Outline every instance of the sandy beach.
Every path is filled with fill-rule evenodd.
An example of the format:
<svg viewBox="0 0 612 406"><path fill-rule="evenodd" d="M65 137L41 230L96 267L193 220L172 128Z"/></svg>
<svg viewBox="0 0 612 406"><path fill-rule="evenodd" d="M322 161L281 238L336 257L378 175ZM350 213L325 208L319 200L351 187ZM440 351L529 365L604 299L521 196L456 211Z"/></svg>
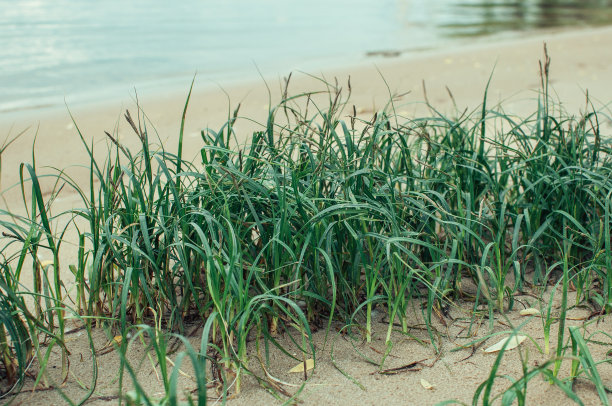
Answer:
<svg viewBox="0 0 612 406"><path fill-rule="evenodd" d="M534 33L520 37L453 49L426 51L337 70L293 73L289 90L292 94L325 89L320 77L348 89L350 76L351 102L360 117L370 117L385 106L391 95L399 95L395 107L398 114L409 118L429 111L424 98L437 109L448 114L478 110L490 77L487 105L501 104L506 113L523 117L536 111L540 82L538 61L543 58L543 43L547 44L551 65L551 87L563 110L576 115L585 110L587 90L592 103L607 116L603 127L609 130L612 125L610 106L612 99L612 28ZM496 354L483 354L480 347L473 356L467 351L450 352L466 326L458 322L449 326L440 325L443 354L438 360L431 349L399 335L388 362L388 368L405 366L417 361L421 362L391 375L381 374L354 351L353 344L373 358L385 351L382 323L379 337L371 345L350 342L343 337L334 337L336 362L349 374L366 387L365 392L340 373L330 362L330 342L323 343L324 332L317 333L315 340L321 350L319 363L301 397L305 404L418 404L427 405L454 398L469 404L475 390L488 376ZM122 115L127 108L134 116L138 108L134 99L128 97L99 105L70 106L74 124L68 111L20 111L0 116L1 138L26 132L2 154L2 205L18 213L21 209L21 190L15 186L19 181L19 164L31 161L34 136L37 167L67 168L77 183L87 185L88 168L78 167L88 163L87 154L78 136L74 122L88 143L93 143L96 154L103 157L107 150L106 130L128 147L137 147L138 141ZM230 112L240 103L240 116L264 122L271 100L272 106L279 100L282 78L269 78L251 83L215 88L202 77L196 77L185 123L185 156L197 158L201 144L200 132L207 128L217 129L226 121ZM166 149L174 150L178 139L182 113L189 87L187 82L185 88L153 97L139 97L139 104ZM560 390L537 377L527 404L564 404L569 401ZM242 392L228 404L281 404L252 380L246 380ZM70 372L86 381L92 367L76 358L87 354L86 336L74 337L69 344L75 348ZM104 366L99 389L90 404L101 404L112 400L116 389L111 383L117 370ZM54 391L23 392L13 404L63 404L61 397ZM271 373L295 386L291 390L299 388L300 378L285 374L294 362L279 355ZM594 387L587 382L575 388L586 404L600 404ZM143 381L153 393L162 390L146 360L142 368ZM498 374L520 374L521 360L509 354ZM495 331L509 330L508 323L519 324L524 320L515 312L496 322ZM240 119L236 128L240 137L257 128L256 122ZM534 317L526 331L537 341L541 339L541 322ZM84 393L70 377L64 391L76 399ZM68 192L60 196L58 209L69 208L75 200ZM602 363L600 372L604 381L612 383L612 366ZM530 341L533 351L528 365L547 361ZM612 320L609 316L592 329L612 332ZM589 315L577 307L568 316L584 321ZM103 361L105 365L118 365L120 357L110 353ZM522 296L524 308L536 299ZM103 333L96 336L97 345L104 345ZM423 388L421 378L431 383L432 389ZM605 357L606 348L602 347L598 358ZM425 333L416 328L413 333L419 337ZM187 378L184 387L196 387ZM461 309L452 314L460 321ZM422 323L415 314L415 325ZM486 331L488 320L481 328Z"/></svg>
<svg viewBox="0 0 612 406"><path fill-rule="evenodd" d="M491 75L488 97L489 107L501 102L506 113L521 115L531 114L535 110L540 82L538 61L543 58L543 43L547 43L551 61L551 85L563 108L574 115L584 110L587 90L592 102L605 108L609 104L612 91L612 53L607 51L612 35L612 27L534 34L521 38L500 40L493 43L417 53L401 58L384 59L371 63L333 71L293 72L289 91L293 94L326 89L318 78L323 77L332 84L335 77L346 93L349 77L352 89L351 104L355 105L359 115L368 118L387 104L391 94L404 95L395 105L400 115L410 117L428 110L424 103L423 82L430 104L442 112L474 110L480 106L487 83ZM2 185L8 202L18 199L20 191L6 189L18 182L18 164L31 161L33 138L37 133L36 150L37 165L65 168L87 162L86 153L67 109L58 111L21 111L0 116L0 133L4 137L26 131L2 157ZM268 78L232 87L214 87L202 77L197 76L185 123L185 155L196 157L201 144L200 131L207 128L218 129L240 102L240 116L264 123L271 99L272 106L279 101L282 78ZM137 110L136 98L126 88L126 98L99 105L68 106L80 131L88 142L92 140L100 155L106 152L106 138L104 131L117 135L120 142L128 146L137 146L137 140L122 114L128 108L134 115ZM185 83L185 87L169 94L146 98L139 96L139 104L167 149L174 150L177 142L182 114L190 83ZM244 120L238 123L239 138L257 127L254 123ZM75 180L83 183L85 171L74 171ZM454 107L447 88L451 91L456 103Z"/></svg>

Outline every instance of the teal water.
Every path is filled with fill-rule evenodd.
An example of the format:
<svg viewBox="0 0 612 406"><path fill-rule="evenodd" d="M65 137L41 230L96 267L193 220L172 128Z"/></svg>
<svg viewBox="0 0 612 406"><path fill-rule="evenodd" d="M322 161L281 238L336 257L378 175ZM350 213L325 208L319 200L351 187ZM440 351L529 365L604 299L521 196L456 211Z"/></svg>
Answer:
<svg viewBox="0 0 612 406"><path fill-rule="evenodd" d="M283 75L294 69L317 70L329 65L359 63L381 55L395 55L413 50L440 47L469 38L502 32L571 25L596 25L612 23L612 0L559 1L549 0L476 1L470 0L185 0L174 2L155 0L112 0L100 1L68 0L1 0L0 5L0 114L17 110L76 103L109 97L117 92L127 94L133 89L168 89L179 85L185 89L196 72L199 82L220 83L257 77L259 69L264 75Z"/></svg>

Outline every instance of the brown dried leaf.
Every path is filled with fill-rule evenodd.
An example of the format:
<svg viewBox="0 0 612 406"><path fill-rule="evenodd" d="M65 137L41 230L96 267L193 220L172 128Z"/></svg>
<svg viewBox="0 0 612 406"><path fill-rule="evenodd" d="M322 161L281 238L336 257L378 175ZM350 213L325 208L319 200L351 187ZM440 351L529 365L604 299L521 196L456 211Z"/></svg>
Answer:
<svg viewBox="0 0 612 406"><path fill-rule="evenodd" d="M426 389L429 390L433 390L434 388L434 386L426 380L421 378L420 381L421 386Z"/></svg>
<svg viewBox="0 0 612 406"><path fill-rule="evenodd" d="M300 363L288 371L290 373L300 373L304 372L304 363ZM312 370L314 367L314 360L312 359L307 359L306 362L306 371Z"/></svg>
<svg viewBox="0 0 612 406"><path fill-rule="evenodd" d="M540 314L540 310L535 308L528 308L520 311L519 314L522 316L529 316L538 315Z"/></svg>
<svg viewBox="0 0 612 406"><path fill-rule="evenodd" d="M505 348L506 351L511 350L519 346L527 337L520 335L516 335L511 337L507 337L495 344L489 347L484 350L485 353L491 353L500 351L508 341L508 343Z"/></svg>

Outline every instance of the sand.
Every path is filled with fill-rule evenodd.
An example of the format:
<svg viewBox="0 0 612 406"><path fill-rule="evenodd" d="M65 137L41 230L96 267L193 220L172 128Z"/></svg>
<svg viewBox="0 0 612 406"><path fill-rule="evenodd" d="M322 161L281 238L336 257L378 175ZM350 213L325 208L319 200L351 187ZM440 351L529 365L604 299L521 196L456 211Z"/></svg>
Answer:
<svg viewBox="0 0 612 406"><path fill-rule="evenodd" d="M326 339L326 332L323 328L313 335L317 356L316 369L309 372L306 383L298 397L305 405L432 405L453 399L455 404L471 404L476 389L489 378L498 353L486 353L485 349L507 337L512 329L521 325L520 332L527 337L518 348L507 351L500 363L491 399L511 385L510 379L519 380L523 375L522 365L531 371L541 367L552 369L553 365L547 364L553 357L557 337L558 323L551 324L551 355L544 354L543 319L539 316L520 316L520 309L542 306L532 295L515 296L515 309L491 321L486 317L476 317L471 327L470 303L459 303L450 309L449 316L431 323L439 353L429 343L429 337L424 327L418 302L409 307L411 327L407 335L396 332L392 335L393 347L384 363L380 365L387 347L384 341L388 320L375 310L373 341L367 344L358 331L353 331L353 337L340 333L341 325L334 325ZM100 328L92 333L97 350L98 378L94 394L86 404L98 405L117 401L119 354L106 348L109 340ZM92 380L92 358L85 332L67 335L67 344L72 353L69 379L61 388L75 402L85 397ZM153 366L158 364L147 359L139 340L134 340L128 349L128 358L138 375L139 384L152 396L162 397L165 392ZM288 373L298 363L270 345L268 373L276 379L284 382L283 389L293 396L304 383L303 374ZM587 325L586 330L591 339L610 343L605 333L612 331L612 317L588 319L592 314L589 308L572 306L568 312L566 327ZM539 375L529 381L525 405L563 405L572 403L561 390ZM281 405L289 398L282 396L278 400L257 384L256 380L248 376L243 379L240 395L233 393L228 401L229 405ZM28 391L33 382L28 382L14 404L35 404L58 405L65 403L57 392L52 390ZM585 405L601 405L594 384L580 377L572 388ZM181 366L180 388L186 393L194 394L197 387L189 360L185 360ZM610 345L589 345L594 360L609 360ZM249 367L260 376L264 376L254 344L250 343ZM597 367L603 382L609 386L612 381L612 364L603 362ZM49 363L49 375L59 383L59 358L55 352ZM187 326L191 344L198 349L201 325ZM285 335L278 342L299 358L299 352ZM221 404L215 387L208 389L209 404ZM571 361L566 358L560 373L560 378L568 377ZM553 304L553 316L559 313L560 290ZM126 391L133 387L127 373L124 379ZM575 303L575 292L569 292L568 303ZM259 357L265 361L263 349ZM184 393L179 399L186 400Z"/></svg>
<svg viewBox="0 0 612 406"><path fill-rule="evenodd" d="M538 60L543 58L543 42L547 43L551 60L551 85L563 108L576 115L585 110L586 90L595 106L608 114L608 127L612 124L607 103L612 101L612 27L574 31L544 32L447 49L422 52L395 59L382 59L334 71L308 72L313 75L335 80L347 90L349 75L352 91L351 101L360 115L367 117L385 106L391 94L404 94L396 103L397 112L408 117L427 111L423 82L430 103L443 112L471 111L479 107L490 76L488 105L502 103L506 112L523 116L535 112L540 81ZM383 368L398 367L422 360L421 364L393 375L380 374L379 369L359 356L354 347L378 362L385 349L383 323L371 345L333 334L324 344L325 331L315 333L319 360L299 398L307 404L430 404L449 399L470 403L476 389L488 376L496 354L484 354L481 350L501 337L491 338L471 355L471 350L450 351L474 339L466 337L465 312L459 307L452 310L446 326L436 321L441 340L441 355L438 359L431 346L423 346L408 336L395 335L393 349ZM33 138L36 133L36 165L70 169L75 180L86 186L87 170L77 166L89 162L74 125L66 109L50 111L22 111L0 116L0 133L2 137L26 131L2 156L3 205L18 213L21 209L20 191L11 185L18 183L20 162L31 162ZM217 87L198 77L190 103L185 130L185 155L196 157L199 152L201 129L218 128L226 120L230 109L241 103L241 115L264 122L270 99L273 103L279 99L280 78L265 78L272 92L269 97L264 80ZM123 144L135 146L138 142L121 115L125 109L137 111L136 104L130 96L94 105L70 106L74 119L88 143L93 142L100 157L107 151L105 131L116 134ZM177 142L182 111L189 85L164 95L139 95L139 103L167 149L172 149ZM71 375L64 387L67 394L75 400L85 394L75 379L87 386L91 375L91 361L85 336L74 333L68 343L72 351ZM100 378L92 404L116 400L116 375L120 358L112 352L100 357ZM560 391L537 376L528 386L528 404L565 404L570 401ZM533 318L523 330L534 339L521 345L529 354L527 365L531 368L549 358L539 353L536 344L542 345L543 336L541 319ZM254 405L280 403L248 377L241 392L229 403ZM141 382L150 393L160 394L163 389L149 362L135 346L129 356L139 367ZM286 372L296 361L273 353L270 374L294 385L301 385L301 379ZM17 404L63 404L63 400L53 390L22 394L16 398ZM304 73L294 72L290 89L291 93L324 88L321 82ZM498 374L521 376L519 351L513 350L504 359ZM581 380L574 388L586 404L600 404L595 389L590 383ZM493 321L495 331L502 331L525 320L514 312ZM340 373L331 363L330 350L333 342L336 363L368 390L363 390ZM612 331L612 322L609 317L589 327L589 331ZM69 193L62 193L57 210L71 207L77 199ZM588 310L577 308L570 311L575 323L584 323ZM600 364L602 379L612 386L612 366ZM103 331L94 331L96 346L102 348L107 340ZM488 332L489 321L485 319L475 331L478 338ZM594 346L594 357L601 361L609 347ZM238 128L245 131L258 127L252 122L242 121ZM533 297L523 297L518 309L536 302ZM415 338L426 339L425 333L417 328L411 331ZM426 389L419 383L422 378L433 384L433 389ZM418 312L414 317L414 326L423 324ZM186 378L184 387L192 389L196 386ZM509 383L500 378L498 390ZM287 386L289 392L294 393L297 387ZM199 346L196 329L193 342ZM62 262L72 263L69 254ZM47 194L52 186L45 185Z"/></svg>
<svg viewBox="0 0 612 406"><path fill-rule="evenodd" d="M423 82L430 103L443 112L455 111L446 87L452 92L459 111L477 109L481 103L488 79L492 75L489 91L489 106L502 102L506 112L522 115L533 113L537 106L537 90L540 84L538 61L543 57L543 42L547 42L551 60L551 85L568 112L577 113L585 108L585 93L588 89L593 103L603 105L612 99L612 54L609 50L612 28L602 28L577 31L534 34L526 38L499 39L492 43L480 42L454 49L436 50L412 54L401 59L381 59L336 71L307 72L332 82L335 77L346 92L349 75L352 88L351 102L362 115L369 116L386 105L390 94L407 94L396 103L398 113L409 116L427 111L424 105ZM31 161L33 136L37 133L36 156L38 166L47 165L65 167L86 162L87 156L66 108L48 111L23 111L0 115L0 134L2 138L26 130L25 134L2 157L2 185L8 202L19 196L17 191L5 190L18 181L19 163ZM227 119L231 107L232 111L240 103L242 116L265 122L269 101L266 83L271 90L272 105L279 100L280 76L237 85L212 84L197 76L188 111L185 132L185 155L196 157L201 144L200 131L207 127L218 129ZM137 109L133 90L126 89L124 98L97 105L69 106L77 125L88 141L93 139L102 155L106 150L106 131L118 135L119 140L126 145L137 145L137 139L121 115L128 108L134 116ZM168 94L138 95L139 103L167 148L172 149L178 139L181 117L189 87L188 81L183 88ZM294 72L290 89L292 93L325 89L321 82L303 73ZM87 171L75 171L76 180L84 181ZM241 125L246 129L253 128L252 124L243 121Z"/></svg>

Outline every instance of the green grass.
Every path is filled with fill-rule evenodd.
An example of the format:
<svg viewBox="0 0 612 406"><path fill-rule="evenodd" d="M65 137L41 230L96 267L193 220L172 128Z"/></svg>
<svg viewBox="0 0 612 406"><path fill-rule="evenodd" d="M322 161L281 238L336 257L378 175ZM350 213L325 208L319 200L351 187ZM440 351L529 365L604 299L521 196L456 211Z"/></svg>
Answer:
<svg viewBox="0 0 612 406"><path fill-rule="evenodd" d="M349 100L337 86L322 82L323 91L290 96L287 90L281 102L269 110L267 121L242 144L234 142L246 136L233 130L240 113L237 109L220 129L203 131L199 162L185 161L182 150L183 125L177 152L153 148L145 115L124 116L141 142L139 151L129 150L108 133L108 154L96 157L86 135L77 130L89 159L89 185L79 185L63 171L45 173L32 164L23 164L21 184L27 216L3 214L1 226L6 234L0 280L0 355L8 380L19 387L30 358L36 353L41 367L38 379L45 380L46 357L53 345L62 348L64 375L69 371L64 343L66 318L78 317L88 328L104 325L120 336L146 341L161 370L166 402L176 405L178 369L183 359L189 359L197 376L198 391L192 401L205 405L208 364L221 371L224 392L240 390L241 377L247 373L279 396L283 389L269 377L253 373L247 351L251 340L279 346L278 336L290 333L294 348L280 349L298 362L317 357L312 340L313 328L331 329L332 321L340 321L369 342L372 338L372 312L375 307L388 314L387 344L396 323L405 334L409 329L407 310L410 301L420 302L433 347L437 348L430 322L437 311L466 297L461 281L475 280L474 310L484 303L492 315L514 308L514 293L559 281L563 296L554 361L526 373L508 389L502 401L524 400L523 392L532 376L543 374L574 398L567 380L585 375L605 397L605 390L581 333L573 327L567 335L564 324L568 283L577 288L579 301L594 303L603 314L612 311L612 268L610 202L612 191L612 158L609 138L600 133L599 119L606 113L591 111L578 119L555 109L547 85L548 63L542 66L543 88L534 115L521 119L487 107L486 92L481 109L470 115L445 116L433 109L430 117L408 118L398 116L392 102L368 121L350 114ZM130 378L135 389L126 398L128 402L153 404L141 388L127 356L128 339L116 346L122 358L118 385ZM60 190L76 192L81 198L80 208L52 215L53 199ZM71 228L79 234L77 264L61 264L64 235ZM200 348L192 348L183 337L185 324L195 319L204 321ZM167 364L169 331L185 342L174 368ZM488 401L503 350L489 379L475 394L475 403ZM55 178L55 192L45 197L41 191L40 178ZM77 283L70 302L66 297L67 269ZM561 364L572 362L572 377L565 379L557 375ZM548 333L554 321L549 310L543 322L549 352ZM53 260L41 264L39 255ZM39 343L42 334L49 345Z"/></svg>

